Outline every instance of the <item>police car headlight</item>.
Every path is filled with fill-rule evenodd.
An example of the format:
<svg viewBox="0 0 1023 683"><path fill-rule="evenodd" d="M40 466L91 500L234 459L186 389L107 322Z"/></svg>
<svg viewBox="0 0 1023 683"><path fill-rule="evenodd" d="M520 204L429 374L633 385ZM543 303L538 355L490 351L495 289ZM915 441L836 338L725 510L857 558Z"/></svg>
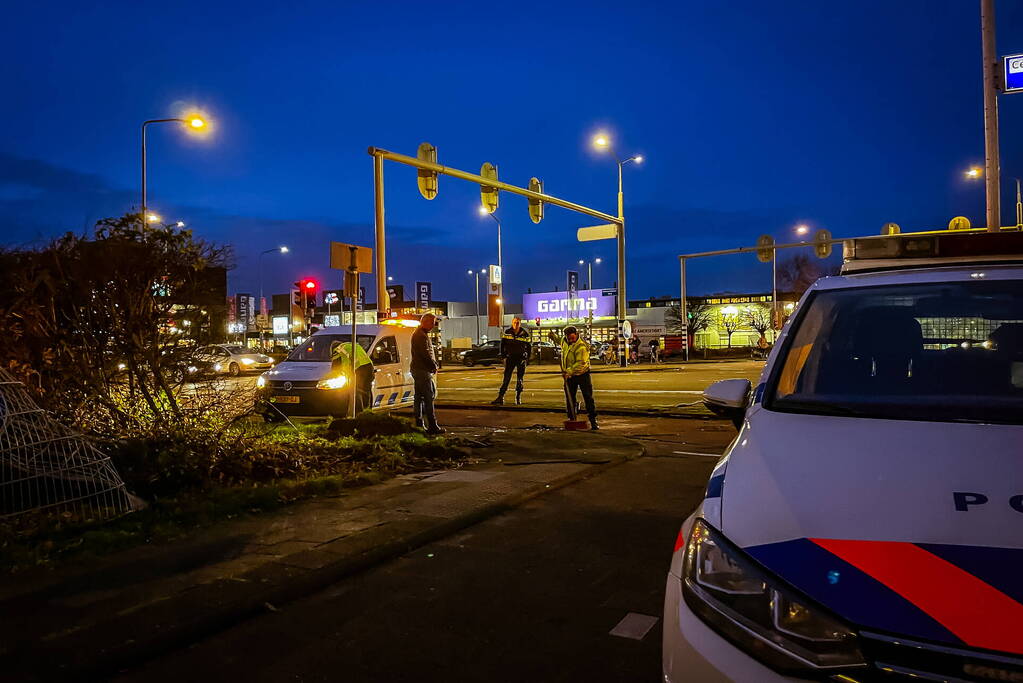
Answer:
<svg viewBox="0 0 1023 683"><path fill-rule="evenodd" d="M222 367L223 366L219 363L218 363L213 366L214 371L218 372L221 371Z"/></svg>
<svg viewBox="0 0 1023 683"><path fill-rule="evenodd" d="M260 375L256 381L256 387L261 388L265 387L267 382L265 375Z"/></svg>
<svg viewBox="0 0 1023 683"><path fill-rule="evenodd" d="M687 603L699 617L743 650L776 670L798 674L865 665L855 633L847 626L755 565L751 559L703 521L699 519L692 527L685 551L683 567L683 594Z"/></svg>
<svg viewBox="0 0 1023 683"><path fill-rule="evenodd" d="M321 380L317 383L316 388L327 390L340 389L346 386L348 382L347 376L343 375L342 375Z"/></svg>
<svg viewBox="0 0 1023 683"><path fill-rule="evenodd" d="M248 366L248 365L252 365L255 361L251 358L242 358L240 361L242 364Z"/></svg>

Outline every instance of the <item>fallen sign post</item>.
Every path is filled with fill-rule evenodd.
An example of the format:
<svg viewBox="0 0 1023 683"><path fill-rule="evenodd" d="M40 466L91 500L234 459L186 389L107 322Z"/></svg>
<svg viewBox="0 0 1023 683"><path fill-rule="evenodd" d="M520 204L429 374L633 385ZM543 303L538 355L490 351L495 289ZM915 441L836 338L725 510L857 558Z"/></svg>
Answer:
<svg viewBox="0 0 1023 683"><path fill-rule="evenodd" d="M359 280L359 272L372 272L372 248L336 242L330 242L330 268L344 270L344 295L350 299L350 308L352 316L351 337L351 344L349 352L351 387L349 403L349 417L354 419L356 415L356 405L358 398L358 384L356 374L356 360L357 328L356 309L360 291Z"/></svg>

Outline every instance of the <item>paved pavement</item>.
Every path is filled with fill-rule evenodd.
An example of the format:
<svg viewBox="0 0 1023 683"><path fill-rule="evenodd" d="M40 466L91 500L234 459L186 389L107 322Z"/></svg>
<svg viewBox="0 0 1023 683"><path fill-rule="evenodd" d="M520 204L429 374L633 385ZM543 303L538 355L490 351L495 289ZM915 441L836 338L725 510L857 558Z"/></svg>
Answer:
<svg viewBox="0 0 1023 683"><path fill-rule="evenodd" d="M668 561L681 522L698 501L715 458L686 453L718 453L735 432L721 425L662 419L641 422L616 417L608 420L608 431L631 431L646 447L646 456L600 473L345 580L307 598L272 610L218 635L124 673L118 682L192 680L199 673L211 680L304 681L651 681L659 679L661 606ZM635 624L626 637L610 634L618 625ZM450 413L444 419L464 419L466 415Z"/></svg>
<svg viewBox="0 0 1023 683"><path fill-rule="evenodd" d="M561 421L550 414L500 411L441 411L441 420L455 432L489 447L474 449L471 463L464 469L404 476L376 486L223 525L161 547L144 547L49 574L9 581L0 590L0 676L0 680L40 680L58 677L97 678L275 610L313 592L341 585L354 573L447 537L495 515L500 518L525 501L599 473L642 453L662 456L638 479L643 485L617 485L609 478L608 490L595 496L604 517L630 519L657 501L671 517L655 525L664 536L692 507L717 456L735 433L722 421L607 417L602 434L566 433L556 428ZM541 515L516 543L533 543L551 566L576 562L570 539L596 520L567 511ZM528 553L508 554L496 538L485 546L505 557L503 599L523 589L523 576L539 590L522 594L526 601L563 592L562 579L537 572ZM645 545L643 524L629 530L597 524L589 532L593 547ZM467 601L456 582L433 587L444 592L443 609L476 609L482 594ZM349 597L365 604L397 600L371 590L354 590ZM645 552L659 555L662 570L670 544L659 537ZM609 561L606 571L633 563L624 557ZM463 572L482 561L467 554ZM415 602L409 595L410 623L415 622ZM647 592L654 590L648 576L640 582ZM648 594L642 609L654 613ZM161 666L143 677L157 677Z"/></svg>

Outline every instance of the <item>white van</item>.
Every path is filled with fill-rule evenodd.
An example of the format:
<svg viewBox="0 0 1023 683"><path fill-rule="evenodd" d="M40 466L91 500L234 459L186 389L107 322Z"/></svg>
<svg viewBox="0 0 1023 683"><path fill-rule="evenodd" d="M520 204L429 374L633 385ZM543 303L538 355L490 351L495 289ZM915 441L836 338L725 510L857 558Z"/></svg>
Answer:
<svg viewBox="0 0 1023 683"><path fill-rule="evenodd" d="M269 422L282 416L347 416L352 390L350 372L344 372L340 381L332 376L331 349L335 343L351 342L351 326L323 327L291 351L287 359L268 372L262 374L257 380L259 409ZM411 336L420 323L413 320L397 319L381 324L356 326L357 343L367 351L374 365L373 407L387 409L411 405L413 398L413 380L410 372L411 350Z"/></svg>
<svg viewBox="0 0 1023 683"><path fill-rule="evenodd" d="M674 547L666 587L663 633L663 682L717 681L1023 681L1023 233L944 234L846 241L843 276L822 278L809 289L778 341L756 386L743 379L717 381L704 392L707 405L736 421L740 431L711 474L703 502L684 523Z"/></svg>

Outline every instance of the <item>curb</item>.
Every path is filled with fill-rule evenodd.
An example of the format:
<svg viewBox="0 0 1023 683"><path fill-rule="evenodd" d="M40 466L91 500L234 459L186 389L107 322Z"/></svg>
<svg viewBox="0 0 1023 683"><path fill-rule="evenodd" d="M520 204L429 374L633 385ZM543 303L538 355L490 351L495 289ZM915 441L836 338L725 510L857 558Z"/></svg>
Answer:
<svg viewBox="0 0 1023 683"><path fill-rule="evenodd" d="M436 402L435 406L439 409L533 412L564 414L566 409L562 407L536 406L523 406L507 405L495 406L488 403L446 403ZM723 419L712 414L657 412L659 411L643 410L617 409L598 409L598 417L602 415L630 417L657 417L679 419L708 420L718 420Z"/></svg>
<svg viewBox="0 0 1023 683"><path fill-rule="evenodd" d="M398 557L486 520L514 509L531 499L597 475L609 469L646 454L646 445L636 441L640 448L638 456L618 456L605 463L592 465L542 485L536 485L470 511L458 517L424 527L380 544L374 544L362 551L340 556L338 560L299 575L296 566L286 564L288 556L254 571L260 582L275 584L239 598L210 613L189 619L174 615L177 621L166 625L166 629L117 643L106 641L107 649L93 650L99 654L91 661L71 664L60 670L46 670L45 661L57 666L69 649L85 647L89 644L61 642L75 638L50 641L50 647L0 658L0 680L39 681L88 680L104 679L232 628L250 619L267 613L268 605L280 606L309 596L353 575ZM182 602L203 604L202 596L187 591ZM224 587L212 582L202 587L213 597ZM146 609L138 613L149 626L152 619ZM174 612L172 604L157 608Z"/></svg>

